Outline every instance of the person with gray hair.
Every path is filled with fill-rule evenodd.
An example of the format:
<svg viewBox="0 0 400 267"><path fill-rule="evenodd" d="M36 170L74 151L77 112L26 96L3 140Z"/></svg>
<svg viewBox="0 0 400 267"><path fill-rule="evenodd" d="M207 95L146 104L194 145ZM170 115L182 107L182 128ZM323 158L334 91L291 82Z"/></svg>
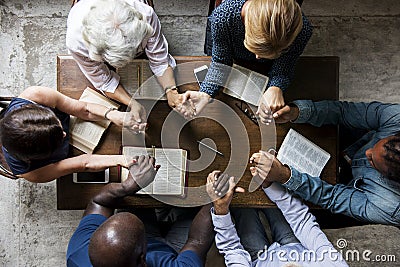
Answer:
<svg viewBox="0 0 400 267"><path fill-rule="evenodd" d="M181 104L181 97L177 90L173 73L173 68L177 65L174 59L168 52L168 43L161 31L160 22L152 7L139 0L76 0L68 16L67 25L66 43L69 51L86 77L96 89L101 90L105 95L131 107L131 112L136 112L138 123L143 129L145 125L146 115L143 107L129 95L120 82L120 76L109 67L117 68L122 67L130 61L144 53L149 60L149 64L152 71L156 76L158 81L165 91L168 99L168 103L173 109Z"/></svg>

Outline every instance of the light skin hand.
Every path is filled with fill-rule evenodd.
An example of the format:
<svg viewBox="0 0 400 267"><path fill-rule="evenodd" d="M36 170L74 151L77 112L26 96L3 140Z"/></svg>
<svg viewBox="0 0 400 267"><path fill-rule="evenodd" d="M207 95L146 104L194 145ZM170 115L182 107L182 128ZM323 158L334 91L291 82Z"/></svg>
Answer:
<svg viewBox="0 0 400 267"><path fill-rule="evenodd" d="M188 102L191 104L189 105L195 107L194 112L190 112L190 110L185 109L185 111L180 111L181 115L182 113L186 119L190 119L198 115L209 102L211 96L206 93L202 92L194 91L188 91L183 94L183 104L185 104Z"/></svg>
<svg viewBox="0 0 400 267"><path fill-rule="evenodd" d="M292 106L286 105L273 114L273 118L274 118L276 123L286 123L290 121L293 121L297 119L299 115L299 108L296 106Z"/></svg>
<svg viewBox="0 0 400 267"><path fill-rule="evenodd" d="M135 133L137 133L141 131L144 131L147 125L146 120L146 111L142 105L138 102L137 101L132 99L129 105L129 111L127 115L125 116L124 121L124 126L128 128L130 130Z"/></svg>
<svg viewBox="0 0 400 267"><path fill-rule="evenodd" d="M176 91L175 90L171 90L167 92L167 97L169 106L186 118L186 119L194 117L195 107L190 101L183 102L184 98L184 94L180 94Z"/></svg>
<svg viewBox="0 0 400 267"><path fill-rule="evenodd" d="M279 160L277 160L275 156L265 151L261 151L253 154L250 159L250 163L254 163L257 164L249 169L254 177L256 175L263 180L263 187L268 187L271 182L285 183L290 179L291 173L290 169L287 165L283 165Z"/></svg>
<svg viewBox="0 0 400 267"><path fill-rule="evenodd" d="M243 193L244 189L240 187L235 187L234 177L230 176L226 174L223 174L219 171L214 171L208 175L207 179L206 190L209 196L213 200L215 214L220 215L226 215L229 211L229 206L233 198L234 192L238 192Z"/></svg>
<svg viewBox="0 0 400 267"><path fill-rule="evenodd" d="M285 104L285 103L282 91L279 87L274 86L270 86L266 91L263 96L263 99L258 109L256 114L260 116L260 119L262 123L269 125L272 121L273 116L275 112L282 108Z"/></svg>

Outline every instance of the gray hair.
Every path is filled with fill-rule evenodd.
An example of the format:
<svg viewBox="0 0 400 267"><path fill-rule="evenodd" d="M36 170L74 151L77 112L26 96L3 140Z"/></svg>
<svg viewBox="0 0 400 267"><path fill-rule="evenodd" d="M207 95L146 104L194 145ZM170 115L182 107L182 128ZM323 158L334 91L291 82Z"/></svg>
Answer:
<svg viewBox="0 0 400 267"><path fill-rule="evenodd" d="M153 28L145 21L142 14L123 0L97 0L83 20L83 30L82 34L87 46L89 54L89 58L95 61L105 61L115 67L122 67L135 57L141 44L144 39L150 37L153 32Z"/></svg>

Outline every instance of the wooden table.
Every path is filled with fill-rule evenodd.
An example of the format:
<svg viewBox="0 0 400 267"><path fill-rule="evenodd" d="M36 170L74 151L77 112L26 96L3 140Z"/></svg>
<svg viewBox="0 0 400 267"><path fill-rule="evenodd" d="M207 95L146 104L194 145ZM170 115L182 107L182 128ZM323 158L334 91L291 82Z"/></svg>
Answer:
<svg viewBox="0 0 400 267"><path fill-rule="evenodd" d="M236 170L239 174L251 153L256 152L261 148L261 136L259 128L238 108L239 100L230 97L221 93L216 98L228 105L239 117L246 129L250 145L249 154L246 150L240 155L231 148L241 148L239 140L230 140L227 132L222 125L213 120L206 118L198 118L187 123L179 134L179 143L171 146L187 149L189 153L189 160L195 160L201 156L196 141L205 138L212 138L225 157L217 156L207 168L197 172L188 173L188 191L185 199L173 197L168 198L168 203L182 204L183 201L190 201L194 205L199 204L207 198L206 194L191 189L205 184L207 174L215 169L224 170L230 161L229 173L235 175ZM339 59L335 57L301 57L297 65L297 69L294 81L285 94L285 100L288 102L295 99L310 99L315 100L338 99L338 75ZM337 156L338 152L337 127L333 126L315 127L308 125L285 124L276 126L276 147L279 147L289 128L293 128L331 154L331 158L322 173L321 178L335 185L337 174ZM57 209L85 209L87 202L105 185L99 184L76 184L72 182L72 174L57 179ZM57 60L57 90L73 98L79 98L85 86L93 87L83 74L70 56L59 56ZM158 101L150 114L148 122L150 126L146 133L145 141L139 136L128 142L132 144L146 142L147 147L155 144L156 148L161 146L160 132L165 118L171 111L166 101ZM94 153L103 154L118 154L122 143L121 136L121 129L112 124L103 137ZM267 207L273 205L261 189L252 193L236 194L231 205L238 207ZM157 207L165 205L149 196L127 196L121 206L150 207ZM209 104L206 112L215 119L221 116L220 105ZM209 61L209 57L176 57L178 63L198 61ZM243 174L239 184L247 189L251 176L248 170ZM117 168L110 168L110 180L114 182L119 181ZM198 84L192 83L179 88L183 90L198 90ZM178 128L185 123L184 119L177 115L175 121ZM274 145L267 142L262 146L263 150ZM79 155L79 151L71 148L72 155ZM178 74L176 83L180 84L180 75ZM237 124L233 124L229 131L235 128ZM231 153L235 154L234 159L230 159ZM150 103L142 102L145 106Z"/></svg>

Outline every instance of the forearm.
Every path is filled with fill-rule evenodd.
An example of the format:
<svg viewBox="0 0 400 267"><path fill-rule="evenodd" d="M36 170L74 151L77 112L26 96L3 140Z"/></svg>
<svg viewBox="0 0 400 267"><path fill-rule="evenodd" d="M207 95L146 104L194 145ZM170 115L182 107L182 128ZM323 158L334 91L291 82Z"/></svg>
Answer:
<svg viewBox="0 0 400 267"><path fill-rule="evenodd" d="M318 177L312 177L308 174L299 172L292 167L292 174L289 180L283 186L291 190L303 199L317 205L329 210L333 213L339 213L358 218L361 218L352 212L354 211L358 212L364 208L367 201L366 196L359 190L353 187L340 184L332 185L322 180Z"/></svg>
<svg viewBox="0 0 400 267"><path fill-rule="evenodd" d="M119 84L113 93L109 92L105 92L106 96L119 102L127 106L128 106L131 100L131 96L130 95L121 84Z"/></svg>
<svg viewBox="0 0 400 267"><path fill-rule="evenodd" d="M299 109L299 117L293 122L300 123L309 123L315 126L319 126L329 124L340 124L348 128L354 128L368 130L377 130L384 127L395 127L400 121L400 105L389 104L385 104L377 102L365 103L358 103L339 101L325 101L313 102L309 100L298 100L293 102Z"/></svg>
<svg viewBox="0 0 400 267"><path fill-rule="evenodd" d="M216 234L215 239L216 245L219 251L224 257L226 266L232 266L230 265L241 266L251 266L251 259L249 253L245 250L240 242L240 240L234 225L232 222L231 217L229 212L224 215L217 215L215 211L211 211L214 227Z"/></svg>
<svg viewBox="0 0 400 267"><path fill-rule="evenodd" d="M168 66L161 76L156 76L159 83L164 90L169 87L174 86L176 85L175 81L174 74L173 70L171 66Z"/></svg>
<svg viewBox="0 0 400 267"><path fill-rule="evenodd" d="M117 205L125 196L133 195L141 188L137 185L129 190L120 183L111 183L104 186L101 190L89 203L85 211L83 216L90 214L100 214L106 217L112 216Z"/></svg>
<svg viewBox="0 0 400 267"><path fill-rule="evenodd" d="M308 207L299 200L290 194L280 185L274 182L272 185L264 190L267 196L276 204L291 227L298 240L308 249L315 251L324 246L331 246L331 244L321 230L314 216L309 211Z"/></svg>
<svg viewBox="0 0 400 267"><path fill-rule="evenodd" d="M193 220L192 224L189 231L188 239L181 251L189 250L194 251L204 262L208 251L214 239L214 234L212 225L212 221L210 213L211 203L202 207Z"/></svg>

